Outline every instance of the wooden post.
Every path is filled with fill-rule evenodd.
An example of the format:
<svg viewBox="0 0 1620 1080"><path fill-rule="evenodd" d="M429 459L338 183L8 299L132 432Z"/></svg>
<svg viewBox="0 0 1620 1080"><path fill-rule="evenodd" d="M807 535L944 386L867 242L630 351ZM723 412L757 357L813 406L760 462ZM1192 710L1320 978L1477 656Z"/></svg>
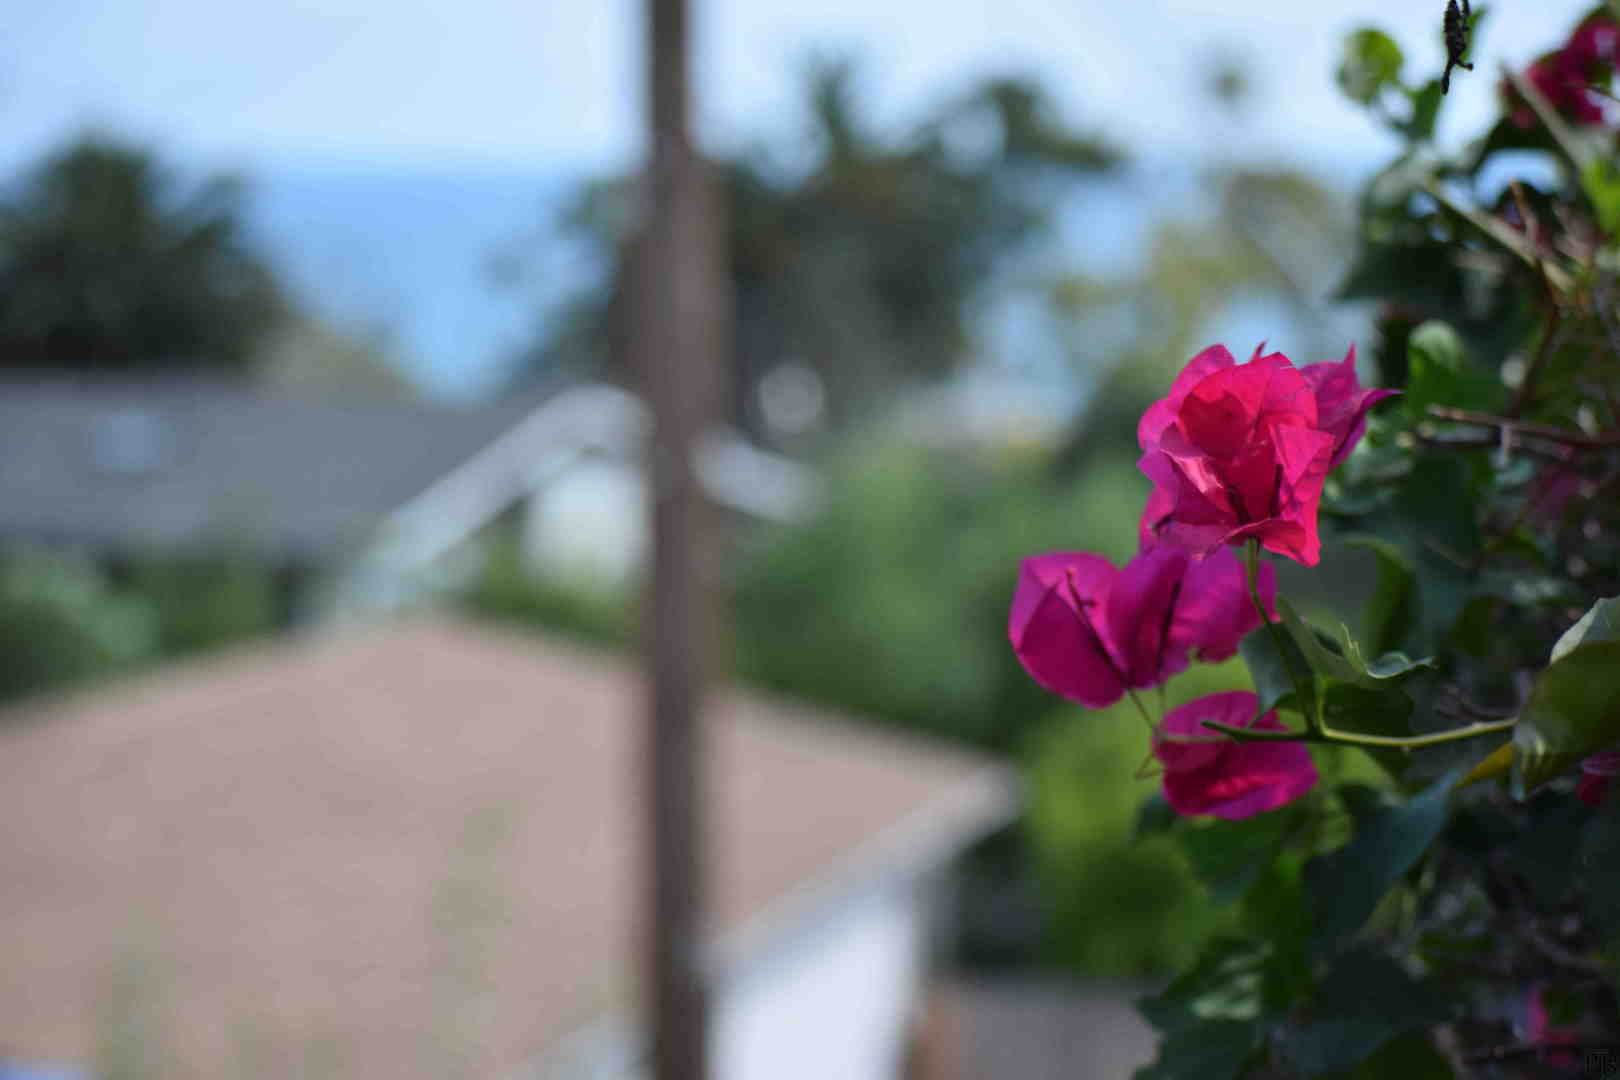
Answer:
<svg viewBox="0 0 1620 1080"><path fill-rule="evenodd" d="M650 1026L653 1075L657 1080L706 1080L706 993L703 966L702 696L716 629L710 582L715 548L710 517L694 476L693 451L699 436L715 422L728 306L719 207L712 176L692 146L690 129L689 0L647 0L649 160L644 190L646 219L633 259L630 347L632 364L651 405L653 423L647 465L653 534L653 565L643 630L650 681L645 807L650 845L644 927L646 937L645 1015Z"/></svg>

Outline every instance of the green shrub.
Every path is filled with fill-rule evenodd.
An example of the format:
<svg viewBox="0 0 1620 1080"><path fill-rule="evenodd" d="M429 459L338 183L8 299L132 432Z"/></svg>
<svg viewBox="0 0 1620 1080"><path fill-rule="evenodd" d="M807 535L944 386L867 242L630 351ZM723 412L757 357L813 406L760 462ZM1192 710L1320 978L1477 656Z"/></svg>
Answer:
<svg viewBox="0 0 1620 1080"><path fill-rule="evenodd" d="M632 591L581 580L547 579L526 568L516 537L508 532L492 536L487 559L479 576L461 598L462 607L472 614L524 626L548 629L595 644L627 647L635 638L636 619Z"/></svg>
<svg viewBox="0 0 1620 1080"><path fill-rule="evenodd" d="M1135 548L1134 500L1139 505L1145 483L1123 459L1099 463L1081 484L1053 489L1030 459L995 461L904 446L855 446L826 470L830 500L817 517L771 535L744 565L736 582L733 631L737 669L747 680L904 726L1011 753L1032 723L1058 703L1025 676L1007 645L1005 625L1020 557L1040 550L1083 547L1123 554Z"/></svg>
<svg viewBox="0 0 1620 1080"><path fill-rule="evenodd" d="M282 605L273 571L246 558L223 554L204 557L145 559L128 570L128 591L152 608L157 621L161 655L168 657L203 651L271 632L282 622Z"/></svg>
<svg viewBox="0 0 1620 1080"><path fill-rule="evenodd" d="M1140 771L1150 745L1144 721L1126 699L1105 710L1066 709L1031 739L1024 755L1029 803L1026 826L1035 870L1047 902L1047 944L1051 961L1097 974L1129 975L1174 969L1192 960L1197 944L1220 920L1175 845L1164 833L1133 838L1136 809L1157 787L1157 779ZM1177 705L1209 693L1250 687L1243 665L1230 662L1217 666L1195 665L1170 683L1167 700Z"/></svg>
<svg viewBox="0 0 1620 1080"><path fill-rule="evenodd" d="M157 649L157 626L148 606L112 591L101 573L90 562L31 552L13 553L0 558L0 699L9 699L103 675L151 656Z"/></svg>

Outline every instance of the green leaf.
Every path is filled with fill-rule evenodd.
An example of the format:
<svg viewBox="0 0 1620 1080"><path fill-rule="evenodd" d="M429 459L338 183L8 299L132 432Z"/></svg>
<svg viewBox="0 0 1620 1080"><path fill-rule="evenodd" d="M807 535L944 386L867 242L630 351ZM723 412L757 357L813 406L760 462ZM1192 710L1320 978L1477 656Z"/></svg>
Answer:
<svg viewBox="0 0 1620 1080"><path fill-rule="evenodd" d="M1452 283L1456 275L1453 252L1441 243L1408 244L1364 241L1351 269L1335 295L1341 300L1372 300L1402 298L1412 305L1445 311L1457 308L1461 302L1460 292Z"/></svg>
<svg viewBox="0 0 1620 1080"><path fill-rule="evenodd" d="M1445 1058L1421 1031L1410 1031L1397 1037L1384 1045L1381 1049L1342 1076L1342 1080L1387 1080L1393 1076L1402 1080L1455 1080L1456 1075Z"/></svg>
<svg viewBox="0 0 1620 1080"><path fill-rule="evenodd" d="M1137 1069L1133 1080L1236 1080L1243 1072L1250 1058L1260 1046L1261 1032L1258 1024L1252 1021L1227 1021L1208 1022L1176 1033L1161 1041L1155 1062Z"/></svg>
<svg viewBox="0 0 1620 1080"><path fill-rule="evenodd" d="M1180 819L1161 792L1156 792L1144 799L1138 810L1133 831L1133 838L1138 839L1168 831Z"/></svg>
<svg viewBox="0 0 1620 1080"><path fill-rule="evenodd" d="M1311 984L1313 975L1310 954L1313 915L1303 880L1304 857L1295 852L1286 850L1269 862L1256 884L1244 895L1239 911L1240 923L1246 932L1263 938L1271 946L1262 973L1261 1012L1268 1015L1286 1012Z"/></svg>
<svg viewBox="0 0 1620 1080"><path fill-rule="evenodd" d="M1620 739L1620 673L1613 670L1620 647L1620 598L1601 598L1559 638L1552 649L1548 668L1542 672L1514 733L1513 789L1521 798L1539 784L1569 769L1581 758Z"/></svg>
<svg viewBox="0 0 1620 1080"><path fill-rule="evenodd" d="M1585 882L1590 912L1611 936L1620 934L1620 804L1611 799L1586 825L1579 847L1579 867Z"/></svg>
<svg viewBox="0 0 1620 1080"><path fill-rule="evenodd" d="M1398 546L1380 538L1369 536L1352 536L1343 540L1347 546L1363 548L1373 552L1377 561L1377 584L1364 614L1364 636L1375 654L1398 648L1406 641L1414 621L1415 594L1411 561Z"/></svg>
<svg viewBox="0 0 1620 1080"><path fill-rule="evenodd" d="M1580 178L1582 188L1591 204L1603 232L1611 236L1620 231L1620 172L1613 160L1605 156L1598 156L1588 161L1581 171Z"/></svg>
<svg viewBox="0 0 1620 1080"><path fill-rule="evenodd" d="M1246 635L1240 645L1240 651L1249 670L1259 701L1259 710L1262 714L1276 707L1293 708L1300 711L1314 710L1312 702L1298 702L1292 672L1309 673L1310 666L1290 635L1276 633L1263 626Z"/></svg>
<svg viewBox="0 0 1620 1080"><path fill-rule="evenodd" d="M1403 407L1414 424L1427 418L1427 408L1432 405L1472 408L1485 408L1494 405L1500 393L1499 380L1468 365L1461 338L1449 324L1430 319L1414 329L1408 341L1408 385L1403 398Z"/></svg>
<svg viewBox="0 0 1620 1080"><path fill-rule="evenodd" d="M1336 962L1319 985L1307 1021L1286 1031L1279 1041L1281 1050L1305 1076L1313 1077L1353 1067L1371 1057L1398 1034L1439 1021L1445 1014L1435 1003L1437 999L1408 976L1393 960L1381 953L1359 948L1344 955Z"/></svg>
<svg viewBox="0 0 1620 1080"><path fill-rule="evenodd" d="M1541 673L1514 730L1513 792L1521 798L1541 784L1573 766L1580 759L1620 739L1620 640L1598 640L1566 650ZM1599 624L1607 616L1593 617L1594 636L1601 636Z"/></svg>
<svg viewBox="0 0 1620 1080"><path fill-rule="evenodd" d="M1159 994L1140 999L1137 1003L1139 1011L1156 1030L1170 1034L1214 1020L1253 1021L1261 1015L1263 973L1272 949L1266 941L1217 936L1206 945L1193 967L1176 978Z"/></svg>
<svg viewBox="0 0 1620 1080"><path fill-rule="evenodd" d="M1355 820L1359 822L1387 809L1394 804L1388 793L1371 785L1357 782L1349 782L1339 785L1337 792L1339 799Z"/></svg>
<svg viewBox="0 0 1620 1080"><path fill-rule="evenodd" d="M1414 708L1413 700L1401 689L1392 688L1373 690L1346 683L1334 683L1326 688L1323 694L1322 718L1326 726L1336 731L1385 736L1410 736L1413 732L1409 720ZM1411 755L1395 747L1361 747L1364 751L1393 778L1400 779L1411 762Z"/></svg>
<svg viewBox="0 0 1620 1080"><path fill-rule="evenodd" d="M1555 644L1550 655L1550 663L1555 663L1579 646L1620 639L1620 597L1599 599Z"/></svg>
<svg viewBox="0 0 1620 1080"><path fill-rule="evenodd" d="M1213 901L1223 906L1241 898L1254 884L1274 858L1297 815L1285 808L1237 821L1219 821L1186 830L1180 834L1181 844L1195 873L1209 890Z"/></svg>
<svg viewBox="0 0 1620 1080"><path fill-rule="evenodd" d="M1421 87L1407 92L1411 107L1411 112L1405 121L1396 122L1393 126L1395 130L1410 140L1426 140L1432 137L1443 96L1439 79L1433 79Z"/></svg>
<svg viewBox="0 0 1620 1080"><path fill-rule="evenodd" d="M1377 29L1368 27L1356 30L1346 38L1337 75L1338 86L1351 100L1362 105L1371 104L1387 86L1398 85L1404 57L1397 43L1388 35Z"/></svg>
<svg viewBox="0 0 1620 1080"><path fill-rule="evenodd" d="M1429 659L1413 660L1399 652L1387 653L1370 663L1363 659L1359 646L1344 628L1342 644L1305 623L1284 597L1279 596L1276 601L1280 620L1315 673L1329 679L1372 690L1386 690L1394 687L1420 672L1433 666Z"/></svg>
<svg viewBox="0 0 1620 1080"><path fill-rule="evenodd" d="M1473 487L1466 462L1452 457L1429 454L1418 460L1396 494L1385 521L1390 535L1399 541L1413 563L1419 623L1425 649L1439 648L1472 594L1476 576L1471 568L1479 543L1474 514Z"/></svg>
<svg viewBox="0 0 1620 1080"><path fill-rule="evenodd" d="M1318 952L1330 951L1338 942L1357 932L1390 889L1426 853L1447 820L1447 799L1454 777L1449 776L1403 804L1380 809L1359 822L1353 839L1341 849L1310 861L1305 870L1316 916Z"/></svg>
<svg viewBox="0 0 1620 1080"><path fill-rule="evenodd" d="M1438 320L1427 320L1414 329L1408 341L1408 362L1421 360L1443 371L1458 371L1464 362L1464 349L1460 338L1452 327Z"/></svg>
<svg viewBox="0 0 1620 1080"><path fill-rule="evenodd" d="M1494 653L1498 633L1496 621L1500 597L1483 591L1472 593L1451 625L1450 642L1455 648L1483 661ZM1492 575L1481 574L1478 583L1487 588ZM1523 575L1516 573L1513 577L1516 585L1522 583Z"/></svg>
<svg viewBox="0 0 1620 1080"><path fill-rule="evenodd" d="M1530 802L1527 826L1492 854L1497 864L1526 882L1539 902L1550 908L1566 901L1578 866L1585 827L1592 818L1592 811L1581 801L1556 792L1544 792Z"/></svg>
<svg viewBox="0 0 1620 1080"><path fill-rule="evenodd" d="M1500 745L1468 771L1457 783L1458 789L1477 783L1493 779L1509 772L1513 759L1513 748L1511 740Z"/></svg>

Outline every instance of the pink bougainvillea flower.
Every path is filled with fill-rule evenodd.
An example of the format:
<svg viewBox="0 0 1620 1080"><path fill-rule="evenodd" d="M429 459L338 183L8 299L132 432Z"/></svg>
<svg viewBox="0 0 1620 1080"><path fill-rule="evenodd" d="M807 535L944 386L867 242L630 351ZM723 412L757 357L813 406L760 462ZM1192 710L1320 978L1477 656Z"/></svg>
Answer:
<svg viewBox="0 0 1620 1080"><path fill-rule="evenodd" d="M1526 1003L1525 1041L1532 1046L1542 1047L1539 1057L1543 1063L1560 1069L1573 1070L1581 1063L1582 1057L1572 1048L1582 1042L1582 1031L1577 1027L1559 1027L1552 1024L1544 999L1546 984L1538 983L1532 987Z"/></svg>
<svg viewBox="0 0 1620 1080"><path fill-rule="evenodd" d="M1317 426L1333 435L1336 441L1329 463L1330 472L1345 460L1360 440L1366 429L1366 413L1375 404L1400 392L1395 390L1361 387L1356 368L1356 351L1353 343L1342 362L1307 365L1299 371L1315 393L1318 413Z"/></svg>
<svg viewBox="0 0 1620 1080"><path fill-rule="evenodd" d="M1611 81L1620 52L1620 23L1600 12L1583 21L1562 48L1540 58L1525 70L1525 77L1560 115L1576 125L1593 126L1604 124L1608 118L1606 89ZM1536 121L1534 112L1508 82L1503 83L1503 92L1512 108L1511 119L1516 126L1529 129Z"/></svg>
<svg viewBox="0 0 1620 1080"><path fill-rule="evenodd" d="M1209 695L1169 711L1154 740L1154 753L1164 767L1163 792L1172 809L1185 816L1209 814L1234 821L1279 808L1304 794L1318 782L1318 773L1304 745L1296 742L1242 742L1220 737L1202 724L1207 720L1258 730L1285 730L1273 711L1255 720L1258 696L1246 690Z"/></svg>
<svg viewBox="0 0 1620 1080"><path fill-rule="evenodd" d="M1170 517L1175 507L1175 498L1166 490L1155 485L1149 493L1139 520L1138 532L1139 546L1145 548L1158 542L1156 534L1159 526Z"/></svg>
<svg viewBox="0 0 1620 1080"><path fill-rule="evenodd" d="M1181 549L1160 545L1142 551L1120 570L1102 556L1089 553L1053 553L1023 560L1007 628L1015 652L1032 677L1049 690L1095 709L1117 702L1126 690L1153 687L1186 667L1191 656L1213 661L1231 657L1245 634L1259 625L1239 559L1228 550L1197 562ZM1274 608L1275 572L1265 565L1258 582L1263 604Z"/></svg>
<svg viewBox="0 0 1620 1080"><path fill-rule="evenodd" d="M1143 454L1138 465L1160 492L1149 500L1149 510L1161 516L1143 522L1143 531L1200 555L1254 538L1266 548L1312 566L1318 561L1320 545L1316 527L1317 504L1338 438L1319 426L1317 400L1309 382L1280 353L1257 357L1239 366L1224 347L1214 346L1195 357L1174 383L1169 396L1147 409L1137 429Z"/></svg>
<svg viewBox="0 0 1620 1080"><path fill-rule="evenodd" d="M1267 549L1313 566L1318 560L1317 508L1326 474L1348 456L1365 430L1366 411L1394 391L1362 388L1356 373L1353 345L1344 361L1297 368L1282 354L1263 355L1263 345L1248 363L1239 366L1223 346L1213 346L1194 357L1173 384L1169 395L1146 410L1138 426L1141 470L1154 482L1139 528L1144 540L1161 539L1200 554L1253 538Z"/></svg>
<svg viewBox="0 0 1620 1080"><path fill-rule="evenodd" d="M1566 447L1559 458L1540 467L1530 487L1528 514L1528 520L1540 525L1554 525L1562 520L1571 502L1582 494L1586 482L1576 463L1580 460L1575 449Z"/></svg>
<svg viewBox="0 0 1620 1080"><path fill-rule="evenodd" d="M1583 68L1586 74L1601 76L1604 68L1612 69L1620 57L1620 23L1608 15L1597 13L1584 20L1576 28L1560 54L1566 63Z"/></svg>
<svg viewBox="0 0 1620 1080"><path fill-rule="evenodd" d="M1620 776L1620 747L1612 747L1589 756L1582 760L1580 767L1582 775L1578 782L1576 792L1578 797L1589 805L1600 806L1606 801L1616 776Z"/></svg>
<svg viewBox="0 0 1620 1080"><path fill-rule="evenodd" d="M1551 55L1532 65L1525 73L1528 80L1564 118L1578 125L1595 126L1603 123L1605 115L1601 100L1589 85L1589 80L1579 65L1571 62L1564 52ZM1531 127L1534 122L1534 111L1522 104L1514 113L1514 122L1521 127Z"/></svg>

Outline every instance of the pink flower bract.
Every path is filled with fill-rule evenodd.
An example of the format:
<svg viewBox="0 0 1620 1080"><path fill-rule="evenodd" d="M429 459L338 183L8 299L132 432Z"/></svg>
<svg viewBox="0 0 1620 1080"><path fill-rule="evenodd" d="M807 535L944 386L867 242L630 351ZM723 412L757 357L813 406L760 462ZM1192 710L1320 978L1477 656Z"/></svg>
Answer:
<svg viewBox="0 0 1620 1080"><path fill-rule="evenodd" d="M1355 348L1352 344L1342 362L1307 365L1299 371L1315 393L1318 412L1318 426L1334 436L1335 444L1329 463L1329 469L1335 468L1347 458L1365 432L1367 411L1376 403L1399 393L1393 390L1361 387L1357 373Z"/></svg>
<svg viewBox="0 0 1620 1080"><path fill-rule="evenodd" d="M1553 1025L1544 998L1547 988L1545 983L1536 983L1531 990L1526 1003L1525 1042L1542 1048L1539 1057L1544 1063L1558 1069L1573 1071L1580 1065L1581 1059L1574 1047L1581 1043L1583 1032L1579 1027L1562 1027Z"/></svg>
<svg viewBox="0 0 1620 1080"><path fill-rule="evenodd" d="M1543 56L1526 69L1525 76L1536 89L1566 120L1581 126L1603 125L1610 118L1605 103L1611 98L1607 92L1620 54L1620 24L1606 14L1598 13L1581 22L1563 47ZM1533 109L1504 81L1504 91L1511 108L1511 120L1517 127L1530 128L1536 121Z"/></svg>
<svg viewBox="0 0 1620 1080"><path fill-rule="evenodd" d="M1234 655L1243 636L1259 625L1240 562L1233 552L1224 550L1198 561L1180 549L1161 545L1143 550L1122 569L1092 553L1055 553L1024 559L1009 618L1008 635L1021 662L1038 683L1058 694L1097 709L1117 701L1127 690L1154 686L1186 667L1191 657L1217 661ZM1270 609L1275 597L1275 571L1265 565L1258 582L1263 603Z"/></svg>
<svg viewBox="0 0 1620 1080"><path fill-rule="evenodd" d="M1183 815L1211 814L1231 821L1277 809L1302 795L1318 782L1318 774L1304 745L1297 742L1242 742L1222 737L1202 725L1207 720L1258 730L1286 730L1273 711L1255 720L1259 698L1249 691L1233 691L1206 696L1170 711L1165 717L1154 740L1153 751L1164 767L1163 792L1172 809Z"/></svg>
<svg viewBox="0 0 1620 1080"><path fill-rule="evenodd" d="M1155 483L1141 521L1141 533L1201 554L1253 539L1269 550L1312 566L1320 559L1317 510L1326 474L1349 454L1364 431L1366 410L1393 392L1362 388L1355 372L1353 347L1342 363L1313 365L1300 371L1282 354L1257 355L1240 366L1223 346L1214 346L1195 356L1175 381L1168 396L1148 408L1139 423L1140 469Z"/></svg>
<svg viewBox="0 0 1620 1080"><path fill-rule="evenodd" d="M1589 805L1600 806L1606 801L1616 776L1620 774L1620 747L1611 747L1588 756L1580 762L1581 777L1577 784L1576 795Z"/></svg>

